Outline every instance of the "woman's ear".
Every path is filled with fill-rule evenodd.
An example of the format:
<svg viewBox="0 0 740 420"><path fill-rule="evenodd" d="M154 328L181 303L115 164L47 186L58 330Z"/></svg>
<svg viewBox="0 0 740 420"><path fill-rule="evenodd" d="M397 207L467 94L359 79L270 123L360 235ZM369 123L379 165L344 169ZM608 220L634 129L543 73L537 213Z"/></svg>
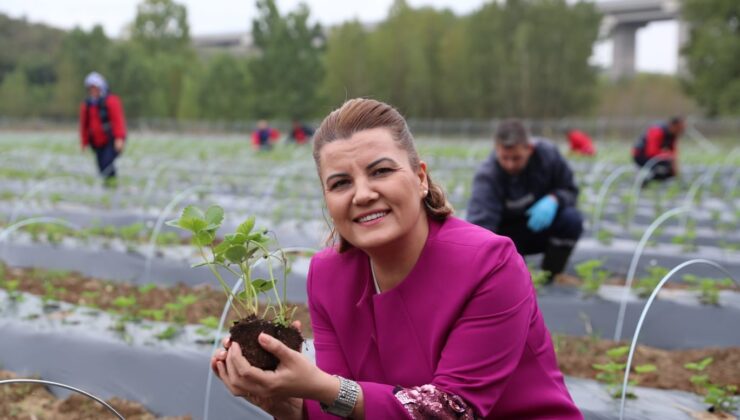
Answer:
<svg viewBox="0 0 740 420"><path fill-rule="evenodd" d="M420 181L422 188L422 190L427 190L429 189L429 185L427 175L427 166L425 162L424 161L420 161L419 168L417 172L417 176L419 176Z"/></svg>

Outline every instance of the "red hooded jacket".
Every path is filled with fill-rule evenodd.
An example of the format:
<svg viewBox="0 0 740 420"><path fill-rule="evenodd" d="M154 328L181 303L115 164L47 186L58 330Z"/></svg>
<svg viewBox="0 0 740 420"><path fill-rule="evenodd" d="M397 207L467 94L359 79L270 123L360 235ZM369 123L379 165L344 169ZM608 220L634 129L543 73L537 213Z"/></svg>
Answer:
<svg viewBox="0 0 740 420"><path fill-rule="evenodd" d="M583 132L576 130L570 130L567 135L570 145L571 152L582 155L593 156L596 152L591 139L588 135Z"/></svg>
<svg viewBox="0 0 740 420"><path fill-rule="evenodd" d="M81 147L89 146L92 140L92 147L101 147L107 144L109 140L109 134L115 139L126 139L126 123L122 105L120 99L115 95L109 94L103 98L108 116L108 129L105 127L100 115L99 108L100 107L83 102L80 107L80 133Z"/></svg>

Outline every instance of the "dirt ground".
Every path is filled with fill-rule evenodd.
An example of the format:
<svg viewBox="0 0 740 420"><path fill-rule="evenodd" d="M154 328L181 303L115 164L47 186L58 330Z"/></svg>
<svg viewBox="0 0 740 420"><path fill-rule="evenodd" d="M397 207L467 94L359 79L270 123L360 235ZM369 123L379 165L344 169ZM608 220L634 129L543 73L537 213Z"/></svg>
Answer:
<svg viewBox="0 0 740 420"><path fill-rule="evenodd" d="M101 404L79 394L74 394L64 400L58 399L48 391L45 386L36 384L11 384L0 386L0 419L29 420L117 420L118 418ZM106 401L127 420L152 420L156 419L169 420L189 420L191 417L156 417L149 412L140 404L122 400L116 397ZM14 373L0 370L0 380L14 379L17 377Z"/></svg>
<svg viewBox="0 0 740 420"><path fill-rule="evenodd" d="M663 389L671 389L699 393L703 391L690 382L690 377L696 373L683 367L686 363L697 362L707 357L714 359L705 372L712 383L720 385L740 385L740 347L691 349L692 350L664 350L651 347L638 345L632 366L648 364L655 365L657 369L653 372L640 374L630 373L630 379L636 379L639 386ZM593 364L605 364L611 359L606 355L607 350L620 346L629 346L628 342L615 343L615 341L585 337L562 336L555 334L553 340L560 368L565 375L583 378L595 379L599 371L593 368ZM626 357L617 360L623 362Z"/></svg>
<svg viewBox="0 0 740 420"><path fill-rule="evenodd" d="M145 310L164 310L164 321L177 321L193 324L199 324L201 320L210 316L219 318L227 300L224 292L207 286L191 287L181 284L171 287L147 287L143 289L138 286L107 281L83 276L77 273L63 273L51 271L5 267L5 281L18 281L17 290L40 296L51 293L48 284L53 284L52 299L80 305L91 306L113 312L121 312L114 302L119 297L135 297L135 304L132 309L140 318L153 319ZM312 337L309 314L306 305L293 305L297 308L293 319L301 322L304 337ZM195 301L183 310L183 319L173 319L181 315L167 309L167 303L176 303L180 296L195 295ZM239 320L232 308L226 325L231 325L231 321ZM2 283L0 278L0 288Z"/></svg>

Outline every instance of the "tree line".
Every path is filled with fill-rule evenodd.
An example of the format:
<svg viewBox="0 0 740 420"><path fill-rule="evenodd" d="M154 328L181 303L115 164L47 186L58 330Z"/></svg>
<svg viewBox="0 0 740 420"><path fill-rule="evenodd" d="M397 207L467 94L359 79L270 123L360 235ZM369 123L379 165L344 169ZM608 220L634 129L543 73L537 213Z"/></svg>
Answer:
<svg viewBox="0 0 740 420"><path fill-rule="evenodd" d="M601 19L591 2L569 3L565 0L520 0L490 1L466 16L429 7L413 8L403 0L395 0L383 21L372 24L352 20L328 29L314 22L307 4L287 12L280 11L274 0L256 0L257 12L251 26L254 51L244 57L226 54L204 55L195 50L191 39L186 7L173 0L143 0L123 39L110 39L99 25L88 31L78 28L65 32L0 15L0 68L0 116L69 118L76 116L83 94L82 78L93 69L105 75L113 91L122 97L128 117L237 121L263 118L302 119L321 116L348 97L367 96L390 102L408 116L418 118L488 118L514 116L544 118L586 114L595 106L598 70L588 63Z"/></svg>

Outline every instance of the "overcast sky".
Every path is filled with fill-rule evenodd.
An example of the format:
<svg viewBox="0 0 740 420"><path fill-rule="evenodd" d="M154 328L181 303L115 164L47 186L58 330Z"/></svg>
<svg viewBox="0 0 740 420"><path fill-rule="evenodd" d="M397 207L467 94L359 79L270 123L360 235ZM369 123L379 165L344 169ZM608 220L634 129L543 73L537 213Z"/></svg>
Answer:
<svg viewBox="0 0 740 420"><path fill-rule="evenodd" d="M109 36L117 37L123 28L135 18L137 0L1 0L0 11L16 18L25 17L32 22L39 22L66 29L78 26L88 30L96 24L101 24ZM253 0L175 0L187 6L191 35L211 34L225 32L248 31L251 27L251 20L256 14ZM673 21L652 23L638 32L636 65L638 70L665 73L675 73L677 68L678 34L677 24ZM354 18L367 22L380 21L385 17L392 0L307 0L313 17L324 24L334 24ZM438 8L449 8L459 14L467 14L487 2L483 0L407 0L411 6L429 5ZM607 41L595 46L592 61L598 64L607 65L611 62L611 43ZM276 0L282 12L294 9L301 0Z"/></svg>

